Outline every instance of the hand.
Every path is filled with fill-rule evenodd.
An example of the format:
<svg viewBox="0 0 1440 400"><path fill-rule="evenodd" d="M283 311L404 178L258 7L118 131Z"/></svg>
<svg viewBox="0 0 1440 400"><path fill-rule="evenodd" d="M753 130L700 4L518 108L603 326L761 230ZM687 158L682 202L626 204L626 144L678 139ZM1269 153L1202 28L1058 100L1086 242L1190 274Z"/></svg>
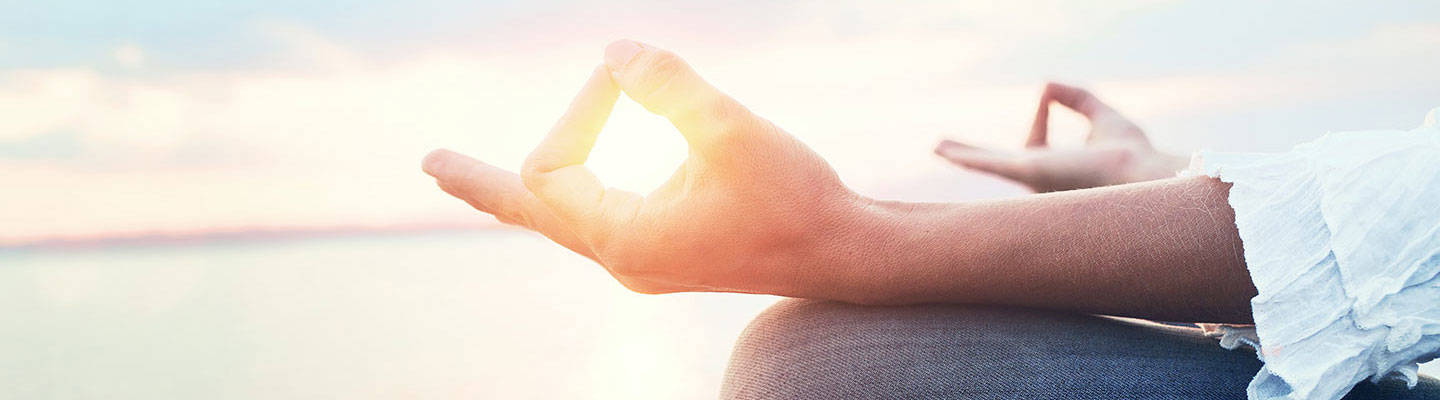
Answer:
<svg viewBox="0 0 1440 400"><path fill-rule="evenodd" d="M1137 182L1171 177L1186 165L1186 159L1156 152L1138 126L1085 90L1050 82L1042 94L1025 151L1017 154L995 152L948 140L942 141L935 150L937 154L960 166L1001 176L1019 182L1038 192L1069 190ZM1052 101L1078 112L1089 120L1091 127L1084 149L1063 150L1049 149L1047 142L1049 108Z"/></svg>
<svg viewBox="0 0 1440 400"><path fill-rule="evenodd" d="M684 61L671 52L630 41L619 41L607 46L604 65L596 69L561 120L526 160L519 176L453 152L438 150L425 157L424 170L448 193L505 222L535 230L571 250L597 261L625 286L638 292L723 291L841 299L850 279L830 255L854 253L840 239L869 201L847 189L826 162L802 143L705 82ZM621 90L652 112L667 117L689 143L689 157L666 183L648 196L604 187L584 163Z"/></svg>

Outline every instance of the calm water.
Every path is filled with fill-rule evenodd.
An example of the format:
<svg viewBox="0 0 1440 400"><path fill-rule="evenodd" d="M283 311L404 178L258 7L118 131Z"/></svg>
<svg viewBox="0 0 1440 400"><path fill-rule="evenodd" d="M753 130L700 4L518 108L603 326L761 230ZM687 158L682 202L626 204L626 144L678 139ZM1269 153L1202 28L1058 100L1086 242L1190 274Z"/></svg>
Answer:
<svg viewBox="0 0 1440 400"><path fill-rule="evenodd" d="M0 253L0 397L53 399L264 398L714 398L732 340L752 315L775 300L769 297L726 295L643 296L626 292L597 266L528 233L498 231L460 234L262 241Z"/></svg>
<svg viewBox="0 0 1440 400"><path fill-rule="evenodd" d="M731 343L749 318L775 300L769 297L704 294L644 296L625 291L598 267L533 235L506 230L474 233L233 242L35 251L0 251L0 353L0 399L100 399L206 398L210 399L375 398L523 398L714 399ZM1438 365L1429 365L1425 372L1436 375Z"/></svg>

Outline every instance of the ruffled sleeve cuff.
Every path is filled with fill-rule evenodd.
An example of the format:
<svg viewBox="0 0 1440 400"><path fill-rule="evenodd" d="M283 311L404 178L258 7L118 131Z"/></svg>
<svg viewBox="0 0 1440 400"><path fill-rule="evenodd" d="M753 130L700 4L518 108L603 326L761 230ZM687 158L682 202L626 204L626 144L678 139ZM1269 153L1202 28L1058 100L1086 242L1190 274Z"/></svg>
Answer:
<svg viewBox="0 0 1440 400"><path fill-rule="evenodd" d="M1359 381L1399 377L1414 385L1419 364L1440 355L1440 228L1440 112L1439 107L1427 116L1425 125L1412 131L1373 131L1334 133L1281 154L1200 152L1188 173L1208 175L1233 184L1229 195L1248 268L1258 294L1251 302L1255 323L1254 330L1228 329L1219 333L1231 347L1241 344L1254 345L1265 365L1248 386L1250 399L1340 399Z"/></svg>

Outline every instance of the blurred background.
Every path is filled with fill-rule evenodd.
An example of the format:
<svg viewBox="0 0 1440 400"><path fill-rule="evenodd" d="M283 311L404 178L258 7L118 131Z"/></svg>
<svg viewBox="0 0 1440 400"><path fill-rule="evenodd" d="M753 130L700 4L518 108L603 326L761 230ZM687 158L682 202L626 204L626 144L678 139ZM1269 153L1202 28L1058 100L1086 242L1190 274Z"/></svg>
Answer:
<svg viewBox="0 0 1440 400"><path fill-rule="evenodd" d="M929 152L944 137L1004 149L1020 149L1043 81L1057 80L1086 86L1140 123L1163 150L1279 151L1330 131L1413 128L1440 99L1440 2L1205 1L805 2L740 1L708 6L657 1L557 2L423 0L401 1L0 1L0 203L0 398L361 398L454 397L713 398L734 336L773 298L727 294L646 296L628 293L592 263L530 233L509 229L441 193L419 169L419 159L432 148L450 148L513 170L553 122L613 38L635 39L674 50L714 84L814 147L861 193L893 199L950 201L1022 195L1025 190L997 179L952 168ZM597 145L591 164L609 184L643 192L662 182L685 155L683 141L664 120L623 99ZM1079 145L1086 126L1073 114L1056 113L1057 145Z"/></svg>

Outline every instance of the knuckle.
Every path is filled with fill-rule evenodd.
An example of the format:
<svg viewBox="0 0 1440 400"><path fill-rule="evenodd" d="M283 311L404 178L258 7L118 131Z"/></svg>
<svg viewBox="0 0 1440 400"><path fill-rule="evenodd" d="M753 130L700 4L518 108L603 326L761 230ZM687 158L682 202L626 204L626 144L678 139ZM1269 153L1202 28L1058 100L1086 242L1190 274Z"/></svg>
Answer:
<svg viewBox="0 0 1440 400"><path fill-rule="evenodd" d="M1052 81L1046 83L1044 91L1047 96L1058 100L1079 101L1094 97L1089 91L1083 88Z"/></svg>
<svg viewBox="0 0 1440 400"><path fill-rule="evenodd" d="M486 198L486 193L478 189L474 183L476 178L469 176L463 178L454 182L447 182L441 183L442 189L451 194L466 201L476 208L482 211L487 211L491 208L489 203Z"/></svg>
<svg viewBox="0 0 1440 400"><path fill-rule="evenodd" d="M745 133L753 128L751 118L747 118L749 111L725 95L706 93L698 93L692 99L692 103L683 109L676 110L675 117L681 119L690 121L696 124L705 126L707 131L717 134Z"/></svg>
<svg viewBox="0 0 1440 400"><path fill-rule="evenodd" d="M709 148L719 153L741 156L747 156L766 151L767 145L783 146L789 144L785 142L764 141L760 139L769 128L770 124L747 121L727 121L715 123L716 134L710 140ZM782 151L789 151L793 149L787 148Z"/></svg>
<svg viewBox="0 0 1440 400"><path fill-rule="evenodd" d="M713 124L717 133L741 133L749 131L754 128L752 119L748 118L749 112L745 107L724 95L715 94L706 96L702 99L698 113L708 123Z"/></svg>
<svg viewBox="0 0 1440 400"><path fill-rule="evenodd" d="M1089 110L1092 112L1096 112L1103 109L1102 104L1098 99L1098 98L1088 91L1081 89L1077 89L1075 102L1076 108L1080 109Z"/></svg>
<svg viewBox="0 0 1440 400"><path fill-rule="evenodd" d="M635 263L626 261L624 262L611 262L607 263L607 267L616 275L631 278L637 278L643 276L644 272L642 268L638 268Z"/></svg>
<svg viewBox="0 0 1440 400"><path fill-rule="evenodd" d="M547 180L547 172L542 165L542 163L533 160L534 156L530 158L522 166L520 173L521 184L527 189L533 192L543 192L545 184Z"/></svg>
<svg viewBox="0 0 1440 400"><path fill-rule="evenodd" d="M546 162L545 158L540 151L536 151L529 154L524 160L520 169L520 174L523 179L528 180L542 175L544 166Z"/></svg>
<svg viewBox="0 0 1440 400"><path fill-rule="evenodd" d="M498 221L504 224L509 225L515 226L528 227L528 224L514 216L509 213L496 213L492 214Z"/></svg>
<svg viewBox="0 0 1440 400"><path fill-rule="evenodd" d="M1073 96L1076 89L1071 86L1054 81L1046 83L1044 90L1043 97L1056 100L1057 101L1068 102Z"/></svg>
<svg viewBox="0 0 1440 400"><path fill-rule="evenodd" d="M678 80L683 79L689 67L679 56L669 51L661 50L649 54L639 66L636 84L639 93L644 97L651 97L661 92L666 88L673 85Z"/></svg>
<svg viewBox="0 0 1440 400"><path fill-rule="evenodd" d="M607 249L604 265L613 275L634 279L644 279L653 278L656 274L657 270L650 265L650 261L641 257L638 251L627 248L623 249L619 249L612 247Z"/></svg>
<svg viewBox="0 0 1440 400"><path fill-rule="evenodd" d="M722 152L741 151L756 146L756 140L779 131L770 121L756 116L741 104L722 94L704 97L692 108L678 114L672 118L681 120L690 125L700 127L705 133L701 135L705 148Z"/></svg>
<svg viewBox="0 0 1440 400"><path fill-rule="evenodd" d="M494 215L503 223L525 227L532 227L531 219L527 212L519 206L518 202L512 198L504 198L499 201L500 205Z"/></svg>

